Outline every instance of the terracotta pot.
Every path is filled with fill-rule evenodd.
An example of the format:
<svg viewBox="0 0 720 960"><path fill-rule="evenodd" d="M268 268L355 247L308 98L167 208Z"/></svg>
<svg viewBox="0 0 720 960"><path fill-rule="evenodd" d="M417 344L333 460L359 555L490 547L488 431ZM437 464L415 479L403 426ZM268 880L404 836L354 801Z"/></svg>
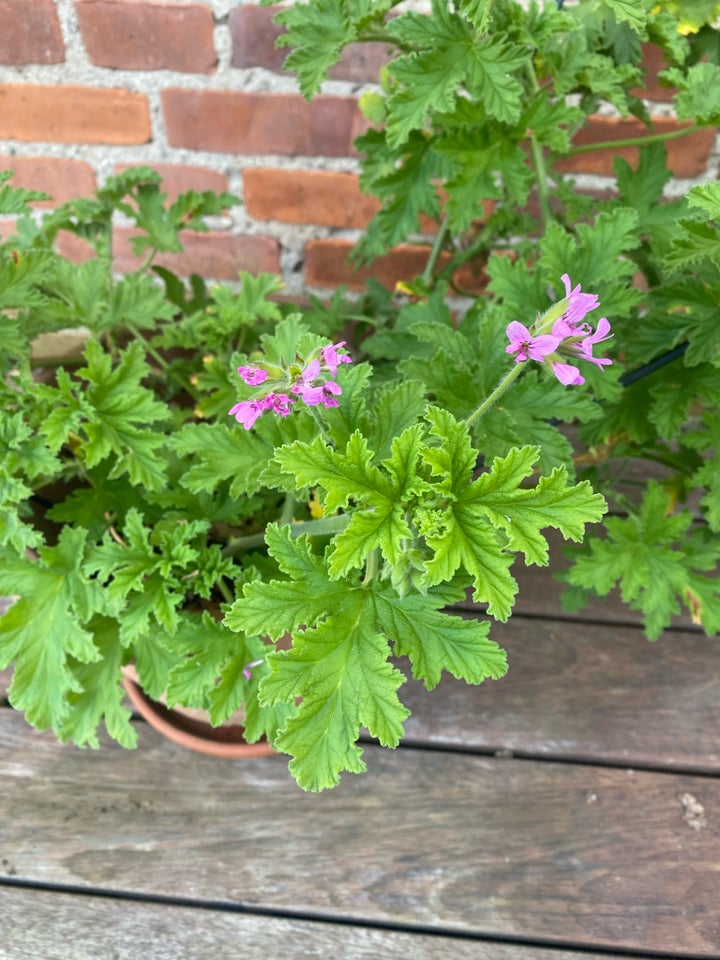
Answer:
<svg viewBox="0 0 720 960"><path fill-rule="evenodd" d="M204 711L168 707L164 704L153 700L144 692L138 682L134 667L123 667L123 685L132 704L139 714L153 727L169 739L187 748L206 754L229 758L240 758L268 756L275 752L265 739L249 745L244 739L244 726L231 718L225 725L213 727Z"/></svg>

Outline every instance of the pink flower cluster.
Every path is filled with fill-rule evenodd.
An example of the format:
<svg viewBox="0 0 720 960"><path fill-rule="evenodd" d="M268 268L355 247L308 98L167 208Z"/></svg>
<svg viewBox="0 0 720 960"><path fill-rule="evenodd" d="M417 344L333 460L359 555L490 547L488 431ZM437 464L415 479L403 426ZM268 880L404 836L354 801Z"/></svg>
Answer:
<svg viewBox="0 0 720 960"><path fill-rule="evenodd" d="M230 409L229 413L249 431L261 415L269 411L279 416L288 416L297 397L309 406L323 405L327 408L339 406L337 398L343 392L335 379L340 364L352 362L351 357L338 351L345 345L343 341L321 348L317 356L310 357L304 364L294 363L287 369L273 368L276 375L270 380L270 372L261 366L238 366L238 374L249 386L261 386L267 382L271 389L260 398L240 401Z"/></svg>
<svg viewBox="0 0 720 960"><path fill-rule="evenodd" d="M560 382L566 385L578 385L584 383L584 379L575 365L566 361L579 359L588 361L601 368L612 363L610 358L593 356L593 346L611 338L610 325L606 318L600 319L594 332L589 323L585 322L585 316L600 304L597 295L583 293L579 284L573 289L569 276L565 273L561 278L565 286L566 296L540 320L536 331L532 332L520 322L512 321L505 330L510 342L505 351L516 356L516 362L535 360L547 366ZM546 332L548 324L541 321L549 317L552 322L550 330ZM558 317L558 310L562 311Z"/></svg>

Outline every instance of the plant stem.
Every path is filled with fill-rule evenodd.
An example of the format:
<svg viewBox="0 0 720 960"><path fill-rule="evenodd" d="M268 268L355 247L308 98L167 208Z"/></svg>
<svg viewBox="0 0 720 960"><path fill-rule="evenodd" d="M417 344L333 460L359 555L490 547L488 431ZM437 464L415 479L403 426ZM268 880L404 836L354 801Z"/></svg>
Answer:
<svg viewBox="0 0 720 960"><path fill-rule="evenodd" d="M289 525L292 521L296 499L291 493L287 493L285 499L279 520L279 525Z"/></svg>
<svg viewBox="0 0 720 960"><path fill-rule="evenodd" d="M293 538L303 534L322 536L329 535L340 532L347 526L350 520L350 514L338 514L334 516L289 524L290 533ZM262 531L255 534L232 538L222 550L223 557L233 556L252 548L264 545L265 541L265 533Z"/></svg>
<svg viewBox="0 0 720 960"><path fill-rule="evenodd" d="M423 283L429 286L433 279L435 267L448 233L448 229L449 215L445 214L439 226L438 232L422 275L422 279Z"/></svg>
<svg viewBox="0 0 720 960"><path fill-rule="evenodd" d="M363 581L363 586L367 586L374 579L378 572L379 568L379 557L377 547L376 549L371 550L366 559L365 574Z"/></svg>
<svg viewBox="0 0 720 960"><path fill-rule="evenodd" d="M219 591L222 595L224 599L227 603L233 603L235 599L227 586L221 578L218 578L215 583Z"/></svg>
<svg viewBox="0 0 720 960"><path fill-rule="evenodd" d="M509 387L520 375L523 371L526 361L521 361L515 363L509 373L503 378L489 395L465 421L466 426L470 426L477 420L484 415L487 411L506 391Z"/></svg>
<svg viewBox="0 0 720 960"><path fill-rule="evenodd" d="M606 149L620 149L626 147L639 146L683 137L704 128L702 124L693 124L672 132L652 134L646 136L585 144L576 147L572 147L567 155L571 156Z"/></svg>
<svg viewBox="0 0 720 960"><path fill-rule="evenodd" d="M541 146L538 142L534 133L529 130L528 132L535 171L538 196L544 230L548 228L553 219L550 202L550 196L548 184L547 170ZM540 89L533 65L529 62L527 68L527 73L533 97L539 93Z"/></svg>

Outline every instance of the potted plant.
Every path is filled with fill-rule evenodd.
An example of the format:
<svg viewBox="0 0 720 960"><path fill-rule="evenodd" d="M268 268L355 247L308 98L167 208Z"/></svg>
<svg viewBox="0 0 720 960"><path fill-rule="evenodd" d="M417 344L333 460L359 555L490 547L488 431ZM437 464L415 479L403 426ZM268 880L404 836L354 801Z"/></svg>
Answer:
<svg viewBox="0 0 720 960"><path fill-rule="evenodd" d="M657 205L666 174L662 150L651 139L636 168L618 165L619 196L592 204L551 168L600 96L620 101L639 77L627 56L646 36L661 38L677 64L671 77L707 124L711 108L691 95L713 64L679 34L671 10L629 12L627 3L594 0L571 12L506 2L435 4L430 18L411 12L386 20L391 3L356 5L337 0L335 20L320 3L299 4L281 14L304 91L311 96L332 61L349 41L386 39L395 46L382 93L364 101L378 126L360 138L364 182L384 203L359 248L368 258L412 234L420 209L440 222L424 275L391 292L372 285L363 300L295 307L276 303L277 278L241 276L239 288L183 282L153 262L159 252L178 250L180 232L235 202L231 196L191 193L165 204L157 176L142 168L110 179L93 198L64 205L37 222L26 213L29 193L0 187L0 212L20 214L18 231L0 246L1 364L0 590L20 597L0 621L0 667L15 663L10 700L33 724L80 744L96 745L99 724L127 747L135 741L121 686L122 667L132 663L147 696L206 710L217 725L241 707L248 741L266 740L291 756L290 769L303 789L335 785L342 771L362 771L361 727L386 746L398 744L407 712L400 695L407 671L432 689L444 671L473 683L503 676L506 656L489 634L490 622L510 617L517 590L512 565L548 563L547 527L578 543L612 498L627 514L610 518L567 574L575 600L591 588L604 595L618 580L626 600L642 609L654 637L683 600L708 632L718 629L717 471L714 467L719 345L710 302L717 284L719 185L695 188L687 201ZM637 505L613 484L612 465L637 457L670 467L667 485L650 484ZM118 212L135 224L138 269L120 278L112 272L112 223ZM40 334L81 326L87 336L80 355L56 361L38 355ZM487 275L487 291L471 301L455 299L459 268L476 258ZM79 266L55 252L61 230L88 241L93 255ZM465 620L451 610L469 589L488 615ZM670 499L701 488L702 522ZM309 40L320 22L329 41L320 48ZM536 187L541 216L522 208ZM475 219L487 198L496 208L480 226ZM679 267L692 270L692 282L677 279Z"/></svg>

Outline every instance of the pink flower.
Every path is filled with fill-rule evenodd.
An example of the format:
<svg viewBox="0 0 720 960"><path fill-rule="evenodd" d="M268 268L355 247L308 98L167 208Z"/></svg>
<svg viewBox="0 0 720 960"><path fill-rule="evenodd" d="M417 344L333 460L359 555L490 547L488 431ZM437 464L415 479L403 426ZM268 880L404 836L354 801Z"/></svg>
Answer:
<svg viewBox="0 0 720 960"><path fill-rule="evenodd" d="M342 391L339 385L333 381L328 381L320 385L308 387L302 391L301 396L306 405L313 406L321 404L327 408L339 406L339 402L334 398L341 395Z"/></svg>
<svg viewBox="0 0 720 960"><path fill-rule="evenodd" d="M594 294L583 293L579 284L573 288L568 273L561 277L565 287L566 297L537 319L534 329L545 330L552 323L550 333L542 332L535 334L521 323L514 321L507 326L506 331L509 341L505 352L516 355L516 362L535 360L543 363L563 385L579 385L586 382L574 363L577 359L586 360L601 368L613 362L608 358L593 357L593 346L611 338L610 325L606 318L599 319L595 332L585 319L586 315L599 306L599 298Z"/></svg>
<svg viewBox="0 0 720 960"><path fill-rule="evenodd" d="M553 326L552 333L563 338L575 335L580 332L589 332L591 328L588 324L583 323L585 316L599 305L599 298L594 294L582 293L580 284L573 288L568 274L564 274L561 278L564 284L568 303L562 317Z"/></svg>
<svg viewBox="0 0 720 960"><path fill-rule="evenodd" d="M297 380L293 384L291 388L292 392L304 396L307 391L313 388L313 382L319 375L321 371L321 365L319 359L315 359L309 363L305 369L301 371Z"/></svg>
<svg viewBox="0 0 720 960"><path fill-rule="evenodd" d="M506 327L506 334L511 342L506 348L506 352L510 354L517 354L515 363L530 359L540 361L555 350L559 345L561 338L554 335L541 335L534 338L526 326L517 321L513 321Z"/></svg>
<svg viewBox="0 0 720 960"><path fill-rule="evenodd" d="M345 363L352 363L351 357L345 354L338 354L338 348L345 346L345 340L341 342L324 347L321 352L324 362L333 377L337 376L337 371L338 365Z"/></svg>
<svg viewBox="0 0 720 960"><path fill-rule="evenodd" d="M265 409L270 410L277 415L285 417L289 414L295 399L285 394L278 394L272 393L264 398Z"/></svg>
<svg viewBox="0 0 720 960"><path fill-rule="evenodd" d="M252 672L253 668L263 663L263 659L258 659L253 661L252 661L243 667L242 672L246 680L249 681L251 680Z"/></svg>
<svg viewBox="0 0 720 960"><path fill-rule="evenodd" d="M262 384L267 379L268 375L267 371L257 367L247 366L241 366L237 367L239 376L249 385L254 386Z"/></svg>
<svg viewBox="0 0 720 960"><path fill-rule="evenodd" d="M570 364L555 361L551 363L551 369L553 373L560 382L565 385L578 385L583 384L585 380L576 368Z"/></svg>
<svg viewBox="0 0 720 960"><path fill-rule="evenodd" d="M582 358L591 362L601 368L606 365L609 365L613 362L608 358L595 358L592 353L594 344L605 342L614 335L610 332L610 324L606 318L601 318L598 322L598 326L594 333L585 337L578 343L576 348L582 357Z"/></svg>
<svg viewBox="0 0 720 960"><path fill-rule="evenodd" d="M264 412L266 408L265 398L261 400L249 400L241 401L233 406L229 411L229 415L231 415L249 431L256 421Z"/></svg>

